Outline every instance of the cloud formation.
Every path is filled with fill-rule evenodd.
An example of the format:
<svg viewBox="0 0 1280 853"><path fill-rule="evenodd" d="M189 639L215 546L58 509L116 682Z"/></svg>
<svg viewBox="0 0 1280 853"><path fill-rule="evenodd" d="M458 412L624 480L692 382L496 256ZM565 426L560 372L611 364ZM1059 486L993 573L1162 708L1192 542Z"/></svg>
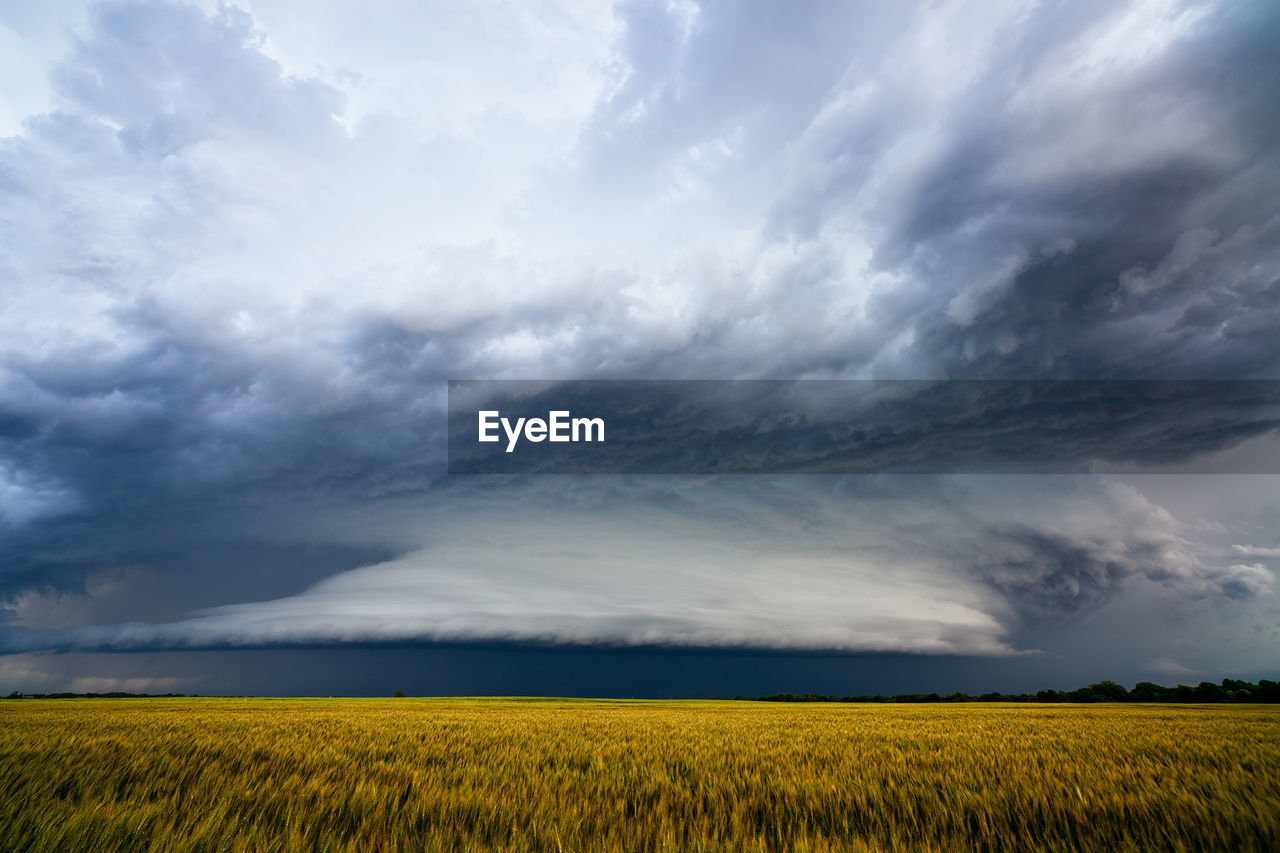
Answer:
<svg viewBox="0 0 1280 853"><path fill-rule="evenodd" d="M690 480L619 479L611 485L556 478L461 495L421 518L426 529L450 531L436 543L394 559L335 574L292 596L213 608L173 623L13 630L5 647L11 652L51 649L113 650L245 647L438 640L764 648L1000 655L1020 650L1014 639L1097 610L1141 581L1186 599L1253 599L1271 593L1275 578L1261 565L1232 565L1222 552L1187 538L1192 531L1131 486L1071 478L1050 505L1028 502L1035 489L983 477L968 486L877 479L736 477Z"/></svg>
<svg viewBox="0 0 1280 853"><path fill-rule="evenodd" d="M446 637L1002 653L1036 647L1036 625L1080 621L1149 586L1190 606L1273 607L1272 546L1257 530L1229 539L1179 520L1134 487L1003 484L976 501L956 484L930 478L812 486L843 491L840 500L728 479L686 484L458 484L445 476L445 379L466 377L567 378L1280 379L1280 126L1271 107L1280 95L1280 13L1273 4L1153 1L1128 3L806 4L623 3L604 11L551 3L477 7L463 18L409 4L376 20L344 3L315 4L303 28L273 2L208 10L173 2L95 4L46 64L52 103L0 143L0 587L10 613L5 648L118 648ZM777 534L748 548L716 520L722 510ZM563 507L534 523L505 521L522 500ZM555 531L581 530L591 547L554 553ZM679 532L662 555L643 548L655 529ZM492 519L491 546L464 519ZM1237 427L1203 411L1207 430Z"/></svg>

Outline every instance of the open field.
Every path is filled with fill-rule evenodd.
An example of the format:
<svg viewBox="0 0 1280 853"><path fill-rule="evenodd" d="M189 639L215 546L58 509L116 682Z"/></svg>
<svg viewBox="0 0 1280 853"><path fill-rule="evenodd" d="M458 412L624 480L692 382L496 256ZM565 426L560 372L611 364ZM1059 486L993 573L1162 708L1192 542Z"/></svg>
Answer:
<svg viewBox="0 0 1280 853"><path fill-rule="evenodd" d="M0 701L0 848L8 850L680 850L1083 849L1280 850L1280 706L1062 705L863 705L545 700L301 700L154 699Z"/></svg>

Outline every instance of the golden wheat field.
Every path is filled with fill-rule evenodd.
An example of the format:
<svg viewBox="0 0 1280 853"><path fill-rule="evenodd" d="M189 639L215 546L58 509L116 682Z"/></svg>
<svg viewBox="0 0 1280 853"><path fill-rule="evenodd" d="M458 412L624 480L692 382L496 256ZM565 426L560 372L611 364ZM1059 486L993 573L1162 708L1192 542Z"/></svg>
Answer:
<svg viewBox="0 0 1280 853"><path fill-rule="evenodd" d="M143 699L137 700L23 700L0 703L0 848L7 850L421 850L432 851L1057 850L1280 850L1280 706L874 705L568 700L379 700Z"/></svg>

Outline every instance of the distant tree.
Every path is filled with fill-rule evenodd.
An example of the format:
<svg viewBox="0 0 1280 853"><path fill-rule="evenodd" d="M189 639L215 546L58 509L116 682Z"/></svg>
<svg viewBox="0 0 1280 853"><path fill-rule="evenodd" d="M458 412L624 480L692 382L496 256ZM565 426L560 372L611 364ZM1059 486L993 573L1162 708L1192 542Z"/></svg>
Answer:
<svg viewBox="0 0 1280 853"><path fill-rule="evenodd" d="M1170 689L1149 681L1143 681L1137 683L1129 695L1131 699L1135 701L1146 702L1157 701L1164 698Z"/></svg>
<svg viewBox="0 0 1280 853"><path fill-rule="evenodd" d="M1101 682L1089 685L1088 690L1108 701L1122 701L1127 698L1128 692L1125 687L1111 680L1106 680Z"/></svg>
<svg viewBox="0 0 1280 853"><path fill-rule="evenodd" d="M1222 701L1229 698L1222 686L1209 681L1202 681L1195 689L1195 699L1202 701Z"/></svg>
<svg viewBox="0 0 1280 853"><path fill-rule="evenodd" d="M394 691L393 697L397 698L402 698L406 695L403 690L398 689Z"/></svg>

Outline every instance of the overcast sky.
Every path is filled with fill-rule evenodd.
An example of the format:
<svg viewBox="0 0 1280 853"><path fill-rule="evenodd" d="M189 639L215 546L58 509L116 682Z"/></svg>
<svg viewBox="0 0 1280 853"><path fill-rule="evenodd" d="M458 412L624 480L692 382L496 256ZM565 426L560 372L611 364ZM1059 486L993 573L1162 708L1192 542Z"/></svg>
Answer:
<svg viewBox="0 0 1280 853"><path fill-rule="evenodd" d="M0 691L106 690L273 693L477 692L636 695L1068 688L1085 682L1280 677L1280 476L1262 475L449 476L445 470L445 384L451 379L1280 379L1280 7L1271 2L671 3L182 3L61 1L0 6ZM1166 456L1192 466L1207 453L1235 453L1235 470L1275 470L1275 423L1212 413Z"/></svg>

